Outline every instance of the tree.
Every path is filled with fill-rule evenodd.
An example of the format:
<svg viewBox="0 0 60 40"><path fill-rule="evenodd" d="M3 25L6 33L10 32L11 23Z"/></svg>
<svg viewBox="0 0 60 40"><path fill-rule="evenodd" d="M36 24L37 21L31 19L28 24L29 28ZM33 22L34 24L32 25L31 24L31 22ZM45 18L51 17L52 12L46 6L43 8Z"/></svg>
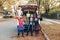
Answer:
<svg viewBox="0 0 60 40"><path fill-rule="evenodd" d="M0 10L3 10L3 5L2 7L3 3L7 0L0 0Z"/></svg>
<svg viewBox="0 0 60 40"><path fill-rule="evenodd" d="M55 14L58 15L56 14L60 14L60 0L44 0L43 4L45 8L46 11L45 15L52 17L51 16L51 15L55 17L56 17ZM58 16L57 18L59 18Z"/></svg>
<svg viewBox="0 0 60 40"><path fill-rule="evenodd" d="M37 0L31 0L27 3L32 4L37 4Z"/></svg>
<svg viewBox="0 0 60 40"><path fill-rule="evenodd" d="M8 11L6 10L4 10L3 13L5 16L8 15Z"/></svg>
<svg viewBox="0 0 60 40"><path fill-rule="evenodd" d="M49 6L50 4L49 5L49 0L44 0L43 4L46 12L45 13L47 16L49 11L50 10Z"/></svg>

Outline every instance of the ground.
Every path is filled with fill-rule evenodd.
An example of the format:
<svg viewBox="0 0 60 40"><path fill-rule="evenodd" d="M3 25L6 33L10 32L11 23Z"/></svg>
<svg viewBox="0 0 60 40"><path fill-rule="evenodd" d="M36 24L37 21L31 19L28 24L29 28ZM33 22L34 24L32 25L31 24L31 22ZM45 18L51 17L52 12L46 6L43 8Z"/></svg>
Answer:
<svg viewBox="0 0 60 40"><path fill-rule="evenodd" d="M42 33L41 31L39 34L39 36L29 36L31 35L27 36L24 36L24 38L20 36L21 37L17 37L17 26L16 28L17 24L15 19L10 19L7 21L0 22L0 40L45 40L45 38ZM44 20L40 22L42 23L40 24L44 32L46 33L50 40L60 40L60 20L56 20L48 19L44 18L46 19L42 19Z"/></svg>
<svg viewBox="0 0 60 40"><path fill-rule="evenodd" d="M0 22L0 40L45 40L45 38L43 34L42 33L41 31L38 36L29 36L31 35L27 36L24 36L24 38L20 36L21 37L17 37L17 21L15 19L11 19L7 21Z"/></svg>
<svg viewBox="0 0 60 40"><path fill-rule="evenodd" d="M5 18L7 19L3 18L0 18L0 22L2 22L10 20L10 18Z"/></svg>
<svg viewBox="0 0 60 40"><path fill-rule="evenodd" d="M42 28L48 36L50 39L51 40L60 40L60 20L54 20L48 19L44 19L41 23Z"/></svg>

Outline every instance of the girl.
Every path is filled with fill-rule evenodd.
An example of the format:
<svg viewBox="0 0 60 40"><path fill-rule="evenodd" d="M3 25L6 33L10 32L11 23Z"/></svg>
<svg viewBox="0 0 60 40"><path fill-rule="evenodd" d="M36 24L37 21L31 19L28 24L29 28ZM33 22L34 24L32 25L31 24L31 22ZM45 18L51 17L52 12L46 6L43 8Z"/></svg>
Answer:
<svg viewBox="0 0 60 40"><path fill-rule="evenodd" d="M19 24L17 28L18 28L18 38L19 36L21 31L22 33L22 37L24 37L24 20L21 16L18 20Z"/></svg>
<svg viewBox="0 0 60 40"><path fill-rule="evenodd" d="M35 21L35 26L34 31L35 29L35 35L37 36L39 34L40 26L38 22L38 18L36 16Z"/></svg>

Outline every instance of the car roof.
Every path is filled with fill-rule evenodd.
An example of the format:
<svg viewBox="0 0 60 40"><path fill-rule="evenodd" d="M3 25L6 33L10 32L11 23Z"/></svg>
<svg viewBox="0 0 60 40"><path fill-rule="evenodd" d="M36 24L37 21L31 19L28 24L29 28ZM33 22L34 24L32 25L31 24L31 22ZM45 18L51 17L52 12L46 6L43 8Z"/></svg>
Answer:
<svg viewBox="0 0 60 40"><path fill-rule="evenodd" d="M20 5L17 7L27 8L28 7L32 7L33 9L33 7L37 8L38 6L35 4L28 4L26 5Z"/></svg>
<svg viewBox="0 0 60 40"><path fill-rule="evenodd" d="M33 5L34 6L39 6L36 4L26 4L25 6ZM21 6L23 6L22 4Z"/></svg>

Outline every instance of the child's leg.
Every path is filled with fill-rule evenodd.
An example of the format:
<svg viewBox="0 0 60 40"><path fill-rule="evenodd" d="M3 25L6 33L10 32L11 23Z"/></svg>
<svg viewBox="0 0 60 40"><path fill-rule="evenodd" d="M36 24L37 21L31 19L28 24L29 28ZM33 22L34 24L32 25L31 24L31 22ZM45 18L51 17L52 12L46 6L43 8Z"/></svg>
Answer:
<svg viewBox="0 0 60 40"><path fill-rule="evenodd" d="M28 36L29 32L29 30L27 30L27 32L26 36Z"/></svg>
<svg viewBox="0 0 60 40"><path fill-rule="evenodd" d="M29 25L26 32L27 33L26 36L28 36L30 28Z"/></svg>
<svg viewBox="0 0 60 40"><path fill-rule="evenodd" d="M31 36L33 36L33 31L31 29L30 33L31 31Z"/></svg>
<svg viewBox="0 0 60 40"><path fill-rule="evenodd" d="M36 37L39 33L39 30L37 30L35 31Z"/></svg>
<svg viewBox="0 0 60 40"><path fill-rule="evenodd" d="M33 35L33 30L32 25L30 25L30 29L29 30L31 34L32 37Z"/></svg>
<svg viewBox="0 0 60 40"><path fill-rule="evenodd" d="M37 34L39 34L39 30L37 30Z"/></svg>
<svg viewBox="0 0 60 40"><path fill-rule="evenodd" d="M30 32L32 37L33 35L33 31L31 27Z"/></svg>
<svg viewBox="0 0 60 40"><path fill-rule="evenodd" d="M18 30L18 37L20 34L20 30Z"/></svg>
<svg viewBox="0 0 60 40"><path fill-rule="evenodd" d="M39 32L38 30L35 30L35 34L36 36L40 33Z"/></svg>
<svg viewBox="0 0 60 40"><path fill-rule="evenodd" d="M35 30L35 37L37 34L37 30Z"/></svg>
<svg viewBox="0 0 60 40"><path fill-rule="evenodd" d="M24 37L24 30L22 30L22 37Z"/></svg>

